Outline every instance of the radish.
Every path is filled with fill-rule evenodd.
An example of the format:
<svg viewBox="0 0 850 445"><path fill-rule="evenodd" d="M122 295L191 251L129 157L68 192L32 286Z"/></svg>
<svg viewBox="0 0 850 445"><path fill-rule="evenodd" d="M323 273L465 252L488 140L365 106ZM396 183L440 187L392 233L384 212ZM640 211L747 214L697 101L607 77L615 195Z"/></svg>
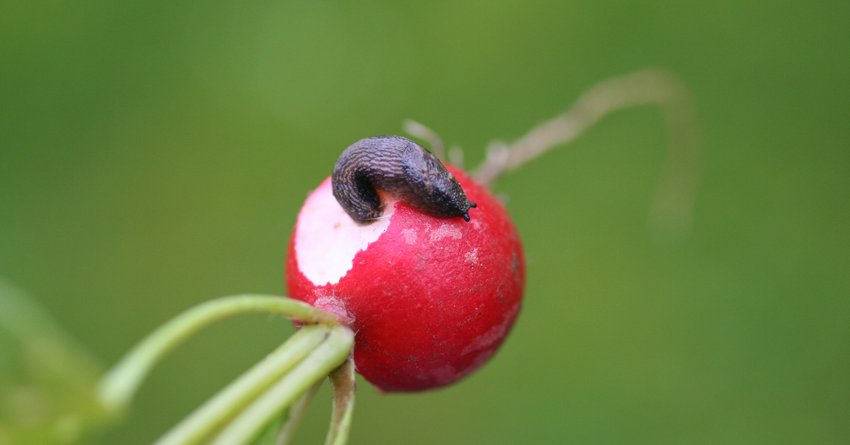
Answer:
<svg viewBox="0 0 850 445"><path fill-rule="evenodd" d="M435 217L380 189L384 214L366 225L353 221L334 196L330 177L309 195L300 212L290 243L286 271L289 295L323 310L334 313L355 332L354 360L357 371L382 391L419 391L441 387L457 381L483 365L504 341L519 313L524 285L524 260L519 236L504 207L488 190L475 182L458 169L449 166L447 172L455 178L470 201L478 204L467 223L462 217Z"/></svg>

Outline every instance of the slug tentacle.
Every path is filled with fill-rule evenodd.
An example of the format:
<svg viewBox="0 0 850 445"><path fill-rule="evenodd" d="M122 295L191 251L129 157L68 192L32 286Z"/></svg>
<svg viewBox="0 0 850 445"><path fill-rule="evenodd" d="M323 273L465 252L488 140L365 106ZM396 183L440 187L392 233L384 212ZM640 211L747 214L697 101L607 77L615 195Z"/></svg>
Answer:
<svg viewBox="0 0 850 445"><path fill-rule="evenodd" d="M379 218L384 210L379 191L387 193L430 215L438 217L462 217L469 222L469 209L477 206L470 202L456 179L433 154L408 139L397 136L377 136L363 139L349 146L337 160L332 177L333 194L342 207L357 223L367 224Z"/></svg>

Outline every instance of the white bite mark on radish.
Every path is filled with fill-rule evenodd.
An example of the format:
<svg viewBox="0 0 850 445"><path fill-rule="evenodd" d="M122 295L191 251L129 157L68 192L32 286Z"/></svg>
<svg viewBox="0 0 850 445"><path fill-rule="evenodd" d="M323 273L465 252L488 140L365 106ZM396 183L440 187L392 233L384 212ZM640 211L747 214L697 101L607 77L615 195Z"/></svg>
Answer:
<svg viewBox="0 0 850 445"><path fill-rule="evenodd" d="M378 221L365 225L357 225L342 208L333 196L331 182L329 178L321 184L309 197L300 211L296 225L294 246L296 258L300 271L316 286L338 283L353 266L353 260L357 253L365 249L385 232L390 223L391 217L395 210L395 200L386 200L384 214Z"/></svg>
<svg viewBox="0 0 850 445"><path fill-rule="evenodd" d="M448 224L441 224L436 230L432 231L430 237L430 241L433 242L438 241L445 238L461 239L462 235L461 231L456 227L452 225Z"/></svg>
<svg viewBox="0 0 850 445"><path fill-rule="evenodd" d="M401 233L404 238L405 242L409 245L414 245L417 240L417 230L410 228L402 229Z"/></svg>

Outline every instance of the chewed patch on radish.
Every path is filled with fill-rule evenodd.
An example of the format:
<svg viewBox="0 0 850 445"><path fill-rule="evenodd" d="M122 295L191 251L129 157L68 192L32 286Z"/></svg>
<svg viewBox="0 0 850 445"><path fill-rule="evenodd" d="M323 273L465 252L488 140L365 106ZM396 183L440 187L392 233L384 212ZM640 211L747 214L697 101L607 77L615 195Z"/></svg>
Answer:
<svg viewBox="0 0 850 445"><path fill-rule="evenodd" d="M315 285L319 286L338 283L353 266L353 260L357 253L365 249L385 232L395 211L395 199L385 199L384 215L373 223L366 225L359 225L344 211L332 194L331 182L328 178L321 184L305 203L298 217L294 241L297 259L301 272ZM414 231L412 238L414 243L416 235Z"/></svg>

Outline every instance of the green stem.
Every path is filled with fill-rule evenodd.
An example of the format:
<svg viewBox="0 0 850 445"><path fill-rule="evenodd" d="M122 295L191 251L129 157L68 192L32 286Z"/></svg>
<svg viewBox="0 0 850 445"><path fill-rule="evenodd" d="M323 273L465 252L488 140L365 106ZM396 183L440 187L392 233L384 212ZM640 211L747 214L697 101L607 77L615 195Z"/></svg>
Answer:
<svg viewBox="0 0 850 445"><path fill-rule="evenodd" d="M296 431L301 422L310 403L323 382L319 381L304 393L286 413L278 431L274 443L276 445L292 445Z"/></svg>
<svg viewBox="0 0 850 445"><path fill-rule="evenodd" d="M350 356L344 364L335 370L330 377L333 386L334 396L332 417L325 445L344 445L347 441L354 409L356 380L355 379L355 367Z"/></svg>
<svg viewBox="0 0 850 445"><path fill-rule="evenodd" d="M168 352L196 331L220 319L237 314L256 312L275 313L306 323L320 323L333 324L337 321L334 316L298 301L278 296L250 295L242 295L221 298L203 303L187 311L168 322L147 337L132 350L102 378L99 388L99 397L104 407L113 412L119 412L125 408L145 377L156 363Z"/></svg>
<svg viewBox="0 0 850 445"><path fill-rule="evenodd" d="M213 441L213 445L224 445L245 444L253 440L262 428L278 416L302 394L345 361L352 349L354 333L344 326L335 326L326 340L307 357L279 381L238 415Z"/></svg>
<svg viewBox="0 0 850 445"><path fill-rule="evenodd" d="M260 394L306 357L326 340L331 331L329 327L321 325L312 325L300 329L285 343L191 414L157 441L157 445L178 445L198 443L243 409Z"/></svg>

